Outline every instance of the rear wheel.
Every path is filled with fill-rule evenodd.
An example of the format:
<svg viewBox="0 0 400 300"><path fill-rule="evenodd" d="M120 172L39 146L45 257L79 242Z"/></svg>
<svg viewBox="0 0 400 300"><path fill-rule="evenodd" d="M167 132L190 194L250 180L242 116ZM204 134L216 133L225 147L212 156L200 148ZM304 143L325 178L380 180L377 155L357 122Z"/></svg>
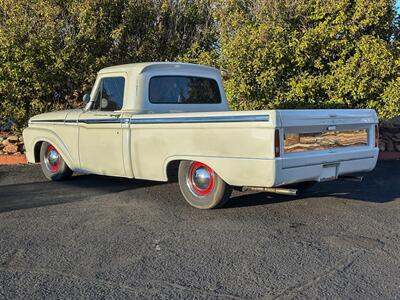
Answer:
<svg viewBox="0 0 400 300"><path fill-rule="evenodd" d="M44 174L49 180L58 181L64 180L72 176L73 171L69 168L56 148L52 145L44 141L41 146L40 153L40 157L41 167Z"/></svg>
<svg viewBox="0 0 400 300"><path fill-rule="evenodd" d="M219 207L225 204L232 192L232 187L226 183L208 166L200 162L192 161L182 161L179 167L178 178L181 191L187 202L194 207L202 209L209 209Z"/></svg>

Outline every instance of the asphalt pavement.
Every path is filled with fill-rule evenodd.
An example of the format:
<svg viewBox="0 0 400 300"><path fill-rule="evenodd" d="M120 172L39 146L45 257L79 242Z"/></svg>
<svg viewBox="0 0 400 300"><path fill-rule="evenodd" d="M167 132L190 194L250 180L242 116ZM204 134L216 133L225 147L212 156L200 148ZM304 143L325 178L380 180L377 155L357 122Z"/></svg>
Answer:
<svg viewBox="0 0 400 300"><path fill-rule="evenodd" d="M90 175L75 176L71 180L60 183L46 181L38 165L20 166L0 166L0 299L154 299L308 299L312 298L393 299L400 299L400 161L381 161L373 172L367 174L364 182L330 182L317 184L310 192L302 196L292 197L261 193L234 193L225 208L204 211L195 209L186 204L176 183L160 183Z"/></svg>

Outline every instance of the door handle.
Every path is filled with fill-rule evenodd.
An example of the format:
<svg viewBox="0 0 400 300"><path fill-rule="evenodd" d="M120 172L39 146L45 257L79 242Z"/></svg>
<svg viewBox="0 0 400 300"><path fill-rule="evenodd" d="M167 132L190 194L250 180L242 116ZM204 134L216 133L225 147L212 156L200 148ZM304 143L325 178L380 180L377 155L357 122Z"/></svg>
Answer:
<svg viewBox="0 0 400 300"><path fill-rule="evenodd" d="M121 113L111 113L110 116L113 117L117 118L121 116Z"/></svg>

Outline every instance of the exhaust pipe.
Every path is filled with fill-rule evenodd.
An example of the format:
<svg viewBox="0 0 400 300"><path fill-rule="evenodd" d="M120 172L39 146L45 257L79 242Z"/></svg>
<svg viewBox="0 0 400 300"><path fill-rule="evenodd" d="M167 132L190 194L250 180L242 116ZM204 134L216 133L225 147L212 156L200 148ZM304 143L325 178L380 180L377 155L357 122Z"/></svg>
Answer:
<svg viewBox="0 0 400 300"><path fill-rule="evenodd" d="M340 176L339 175L338 180L349 181L361 182L365 179L364 178L363 176L356 176L346 175L342 175L344 176Z"/></svg>
<svg viewBox="0 0 400 300"><path fill-rule="evenodd" d="M298 191L297 189L284 188L266 187L242 187L242 190L243 192L251 190L255 191L266 192L284 195L296 196Z"/></svg>

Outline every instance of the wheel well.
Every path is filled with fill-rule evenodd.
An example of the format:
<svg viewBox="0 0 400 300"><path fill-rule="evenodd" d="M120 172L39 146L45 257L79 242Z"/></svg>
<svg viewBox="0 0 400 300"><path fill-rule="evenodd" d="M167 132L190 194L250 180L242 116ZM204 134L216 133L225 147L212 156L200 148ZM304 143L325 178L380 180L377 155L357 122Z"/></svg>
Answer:
<svg viewBox="0 0 400 300"><path fill-rule="evenodd" d="M39 162L40 162L40 152L41 146L43 142L44 141L39 141L41 142L37 142L34 147L34 158L36 163Z"/></svg>
<svg viewBox="0 0 400 300"><path fill-rule="evenodd" d="M174 182L178 180L178 171L181 160L172 160L174 161L170 161L167 166L167 175L168 181L173 182Z"/></svg>

